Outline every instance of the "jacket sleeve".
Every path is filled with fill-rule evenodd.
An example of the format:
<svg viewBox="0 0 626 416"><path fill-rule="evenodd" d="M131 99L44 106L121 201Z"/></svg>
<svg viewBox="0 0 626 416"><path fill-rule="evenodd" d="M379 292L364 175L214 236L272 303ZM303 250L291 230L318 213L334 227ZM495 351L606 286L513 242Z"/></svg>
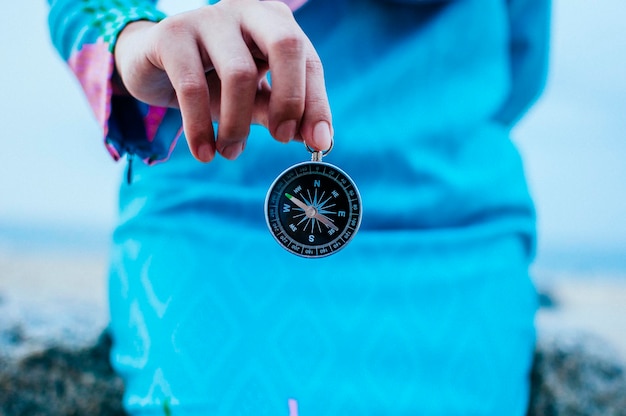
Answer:
<svg viewBox="0 0 626 416"><path fill-rule="evenodd" d="M49 6L48 22L52 43L75 75L81 86L98 123L102 129L105 145L116 161L125 154L135 154L149 164L167 159L175 142L181 131L179 126L166 134L156 134L166 117L176 117L176 111L158 107L149 106L117 91L116 86L112 79L114 75L113 49L119 33L128 23L139 20L158 21L166 16L155 8L155 1L145 0L48 0Z"/></svg>
<svg viewBox="0 0 626 416"><path fill-rule="evenodd" d="M539 96L545 85L548 64L551 0L507 0L509 23L509 46L511 87L509 96L495 116L496 120L508 125L514 125Z"/></svg>

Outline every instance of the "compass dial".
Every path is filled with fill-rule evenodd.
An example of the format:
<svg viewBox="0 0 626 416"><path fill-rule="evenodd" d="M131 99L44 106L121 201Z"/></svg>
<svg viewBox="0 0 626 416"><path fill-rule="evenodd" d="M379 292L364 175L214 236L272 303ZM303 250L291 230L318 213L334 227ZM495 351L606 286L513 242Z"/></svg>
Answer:
<svg viewBox="0 0 626 416"><path fill-rule="evenodd" d="M267 224L276 241L289 251L299 256L311 258L324 257L334 253L343 248L355 235L360 225L361 215L361 200L357 187L348 175L336 166L323 162L310 161L298 164L287 169L274 181L268 192L265 203L265 211Z"/></svg>

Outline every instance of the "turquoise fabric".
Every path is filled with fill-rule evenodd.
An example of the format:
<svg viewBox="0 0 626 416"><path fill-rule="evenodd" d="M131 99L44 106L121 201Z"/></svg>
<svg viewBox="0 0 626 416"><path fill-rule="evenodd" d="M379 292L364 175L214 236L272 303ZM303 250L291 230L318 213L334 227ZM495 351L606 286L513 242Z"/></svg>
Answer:
<svg viewBox="0 0 626 416"><path fill-rule="evenodd" d="M310 156L301 144L282 145L272 140L263 128L253 128L245 152L234 163L218 157L207 166L195 162L181 139L168 162L152 166L135 165L132 185L122 184L120 199L120 222L114 236L110 288L113 365L126 380L125 406L132 415L165 414L165 407L175 415L524 415L534 338L533 319L537 299L527 272L535 246L535 217L519 154L509 137L510 129L540 91L545 73L548 3L541 0L387 1L365 0L310 0L295 15L322 57L335 126L335 148L325 159L348 172L360 188L364 209L361 231L342 252L321 260L307 260L292 256L275 243L266 228L262 205L268 187L281 170ZM166 122L159 132L174 131Z"/></svg>

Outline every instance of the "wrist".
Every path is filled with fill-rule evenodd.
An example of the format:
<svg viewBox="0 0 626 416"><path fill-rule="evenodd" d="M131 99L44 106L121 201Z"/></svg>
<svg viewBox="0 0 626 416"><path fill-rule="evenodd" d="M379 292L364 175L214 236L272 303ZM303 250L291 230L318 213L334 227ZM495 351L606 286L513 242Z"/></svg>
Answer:
<svg viewBox="0 0 626 416"><path fill-rule="evenodd" d="M115 46L113 50L114 64L114 70L112 76L112 87L114 95L131 95L124 84L123 75L130 59L135 59L133 53L136 49L136 40L141 38L141 33L156 24L156 22L145 20L139 20L130 22L119 32Z"/></svg>

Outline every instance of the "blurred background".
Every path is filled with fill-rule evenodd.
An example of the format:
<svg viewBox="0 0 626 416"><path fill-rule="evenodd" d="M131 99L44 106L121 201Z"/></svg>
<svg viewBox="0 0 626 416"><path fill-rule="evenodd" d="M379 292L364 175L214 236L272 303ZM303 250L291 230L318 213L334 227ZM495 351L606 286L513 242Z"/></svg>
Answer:
<svg viewBox="0 0 626 416"><path fill-rule="evenodd" d="M626 327L625 293L626 271L626 28L626 2L622 0L604 0L591 3L586 0L556 0L554 5L550 72L546 91L540 101L514 130L514 138L523 154L532 191L538 207L539 229L539 250L534 272L539 285L559 291L553 296L566 308L539 318L542 325L587 325L609 333ZM98 305L103 305L108 238L115 219L117 186L125 166L113 162L104 149L99 132L77 83L51 46L47 32L47 3L42 0L9 1L4 5L0 36L0 54L3 63L0 69L0 142L0 294L8 292L35 299L48 296L82 296ZM176 7L176 1L166 1L166 7Z"/></svg>

